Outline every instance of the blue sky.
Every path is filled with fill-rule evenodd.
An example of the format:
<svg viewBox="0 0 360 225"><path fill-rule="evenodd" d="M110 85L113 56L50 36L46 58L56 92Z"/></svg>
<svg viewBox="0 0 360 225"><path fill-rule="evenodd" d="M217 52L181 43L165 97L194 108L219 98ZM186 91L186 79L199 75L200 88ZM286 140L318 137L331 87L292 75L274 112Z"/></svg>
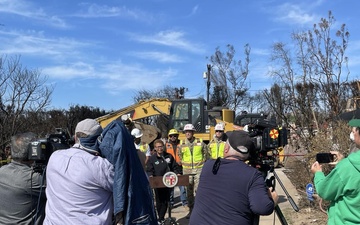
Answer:
<svg viewBox="0 0 360 225"><path fill-rule="evenodd" d="M0 0L0 54L8 56L21 56L22 65L30 69L39 69L43 75L48 76L48 83L56 85L52 98L51 108L62 108L66 109L75 104L97 107L107 110L123 108L133 103L133 97L138 89L156 90L166 85L189 88L185 96L189 98L202 97L206 98L206 81L202 78L208 62L206 58L214 53L216 46L225 51L227 43L236 47L238 59L243 59L243 46L248 43L251 47L251 58L249 79L252 93L271 86L272 82L268 75L269 59L272 44L279 41L289 43L291 32L311 29L314 23L319 23L321 16L326 18L330 9L339 24L345 23L350 33L350 42L347 54L349 58L349 66L352 76L357 76L360 62L360 17L358 12L360 0L304 0L300 1L284 0L259 0L255 1L233 0L224 1L206 0L185 0L181 1L161 0L134 0L130 1L118 0L97 1L61 0Z"/></svg>

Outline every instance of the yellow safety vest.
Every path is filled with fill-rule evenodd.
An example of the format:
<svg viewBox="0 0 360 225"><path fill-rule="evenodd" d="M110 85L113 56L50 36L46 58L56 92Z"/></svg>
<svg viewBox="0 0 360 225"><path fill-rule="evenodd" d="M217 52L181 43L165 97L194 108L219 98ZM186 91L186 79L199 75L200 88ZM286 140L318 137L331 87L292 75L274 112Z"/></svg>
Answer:
<svg viewBox="0 0 360 225"><path fill-rule="evenodd" d="M182 140L180 146L181 147L182 165L184 169L199 169L203 167L205 160L203 151L204 151L202 144L202 140L197 138L196 138L193 143L193 147L192 152L190 148L186 143L185 140Z"/></svg>
<svg viewBox="0 0 360 225"><path fill-rule="evenodd" d="M223 158L224 156L224 151L225 143L227 142L221 141L217 142L216 140L212 140L209 145L210 153L210 154L211 159L217 159L219 157Z"/></svg>
<svg viewBox="0 0 360 225"><path fill-rule="evenodd" d="M143 141L139 147L139 150L142 152L146 153L148 148L148 144L144 142Z"/></svg>

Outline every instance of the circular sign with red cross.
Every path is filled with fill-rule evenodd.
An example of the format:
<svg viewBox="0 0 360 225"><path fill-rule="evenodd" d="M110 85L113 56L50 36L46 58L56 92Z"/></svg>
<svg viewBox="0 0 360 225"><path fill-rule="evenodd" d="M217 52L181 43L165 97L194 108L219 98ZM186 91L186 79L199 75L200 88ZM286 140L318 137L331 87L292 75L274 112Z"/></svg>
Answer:
<svg viewBox="0 0 360 225"><path fill-rule="evenodd" d="M272 129L270 132L270 136L273 140L274 139L278 138L279 134L277 129Z"/></svg>

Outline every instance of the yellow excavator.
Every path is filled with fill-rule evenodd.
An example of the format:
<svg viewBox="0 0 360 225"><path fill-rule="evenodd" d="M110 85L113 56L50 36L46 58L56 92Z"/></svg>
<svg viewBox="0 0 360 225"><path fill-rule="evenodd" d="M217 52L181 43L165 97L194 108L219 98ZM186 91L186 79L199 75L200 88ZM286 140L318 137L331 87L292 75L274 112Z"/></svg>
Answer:
<svg viewBox="0 0 360 225"><path fill-rule="evenodd" d="M143 141L150 143L157 138L160 131L154 126L141 123L138 120L145 118L158 115L164 115L168 120L168 130L175 128L179 131L180 134L179 139L184 138L183 129L185 124L192 123L196 129L196 137L201 139L207 143L213 138L215 124L221 122L225 125L225 130L234 130L233 123L235 116L235 112L227 108L221 107L208 110L206 108L206 101L203 99L179 99L153 98L154 99L144 100L132 105L113 112L98 118L96 120L104 127L114 120L133 121L135 126L143 131Z"/></svg>
<svg viewBox="0 0 360 225"><path fill-rule="evenodd" d="M123 121L126 125L130 125L135 127L141 129L143 133L142 140L147 143L150 143L156 139L159 135L160 131L157 127L143 123L139 122L141 119L153 116L159 115L163 115L168 116L170 111L171 101L165 98L154 98L149 100L143 100L130 106L117 110L113 112L97 118L96 119L100 124L104 128L105 127L114 120L119 120Z"/></svg>
<svg viewBox="0 0 360 225"><path fill-rule="evenodd" d="M206 102L203 98L193 99L179 99L153 98L154 99L144 100L132 105L95 119L104 127L112 121L117 119L125 122L125 126L129 121L133 126L143 130L143 135L142 140L148 143L150 143L159 137L160 131L157 127L139 122L139 120L152 116L163 115L168 119L167 127L167 131L174 128L180 132L179 139L186 139L183 130L184 126L189 123L193 124L196 130L195 136L202 139L206 144L212 139L215 132L214 128L217 123L223 123L225 127L225 131L231 131L237 129L246 129L254 141L257 147L257 155L264 152L271 155L262 157L261 160L266 162L269 158L274 161L275 166L282 162L279 158L279 152L287 143L287 135L286 131L276 125L277 124L266 119L267 115L259 114L242 114L235 116L235 112L225 107L215 107L211 109L207 109Z"/></svg>

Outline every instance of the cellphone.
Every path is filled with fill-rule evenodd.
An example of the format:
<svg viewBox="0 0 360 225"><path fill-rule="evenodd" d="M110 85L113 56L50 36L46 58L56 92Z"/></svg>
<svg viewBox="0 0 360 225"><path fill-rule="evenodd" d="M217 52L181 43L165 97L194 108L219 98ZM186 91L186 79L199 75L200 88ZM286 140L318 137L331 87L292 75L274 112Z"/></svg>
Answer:
<svg viewBox="0 0 360 225"><path fill-rule="evenodd" d="M319 163L329 163L334 161L334 155L330 153L320 153L316 154L316 161Z"/></svg>

